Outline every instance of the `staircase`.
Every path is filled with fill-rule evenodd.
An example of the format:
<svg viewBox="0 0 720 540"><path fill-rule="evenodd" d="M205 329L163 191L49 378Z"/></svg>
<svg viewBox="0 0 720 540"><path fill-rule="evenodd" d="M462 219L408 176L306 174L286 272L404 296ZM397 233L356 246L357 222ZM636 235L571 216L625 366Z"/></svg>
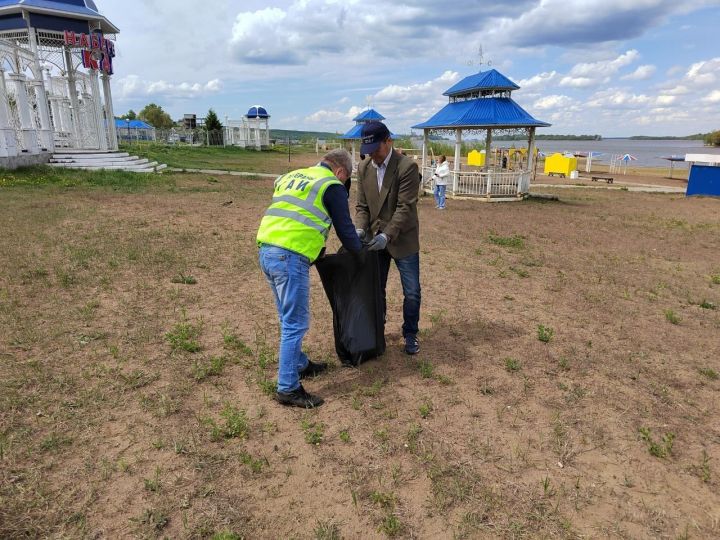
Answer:
<svg viewBox="0 0 720 540"><path fill-rule="evenodd" d="M148 173L157 172L165 169L167 165L130 155L124 152L106 152L71 150L66 150L64 153L54 153L49 162L49 166L65 168L89 170L119 170L142 173Z"/></svg>

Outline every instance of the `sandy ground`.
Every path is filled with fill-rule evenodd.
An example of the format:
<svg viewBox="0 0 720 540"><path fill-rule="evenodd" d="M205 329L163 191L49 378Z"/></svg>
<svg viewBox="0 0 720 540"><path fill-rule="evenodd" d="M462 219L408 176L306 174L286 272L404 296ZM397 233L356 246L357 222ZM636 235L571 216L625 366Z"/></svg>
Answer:
<svg viewBox="0 0 720 540"><path fill-rule="evenodd" d="M137 194L95 189L14 189L0 193L0 326L0 537L187 538L713 538L720 536L720 379L720 212L719 200L610 190L555 190L561 200L494 204L450 200L446 212L434 210L431 197L420 202L423 305L420 355L410 358L401 352L401 296L397 272L390 274L387 354L356 369L338 367L305 385L327 401L314 412L282 408L270 399L277 341L276 314L256 261L255 231L270 194L272 179L170 174L156 187ZM312 326L305 344L312 359L334 361L331 314L316 273L312 275Z"/></svg>

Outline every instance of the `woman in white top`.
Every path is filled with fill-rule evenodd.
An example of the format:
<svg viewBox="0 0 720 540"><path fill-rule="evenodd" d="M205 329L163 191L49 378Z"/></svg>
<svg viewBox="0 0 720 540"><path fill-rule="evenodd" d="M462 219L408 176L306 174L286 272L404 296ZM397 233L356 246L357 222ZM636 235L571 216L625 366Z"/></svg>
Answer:
<svg viewBox="0 0 720 540"><path fill-rule="evenodd" d="M445 196L447 184L450 173L449 166L444 155L439 157L439 162L433 175L433 179L435 184L434 195L436 203L436 208L441 209L445 209L445 202L446 198Z"/></svg>

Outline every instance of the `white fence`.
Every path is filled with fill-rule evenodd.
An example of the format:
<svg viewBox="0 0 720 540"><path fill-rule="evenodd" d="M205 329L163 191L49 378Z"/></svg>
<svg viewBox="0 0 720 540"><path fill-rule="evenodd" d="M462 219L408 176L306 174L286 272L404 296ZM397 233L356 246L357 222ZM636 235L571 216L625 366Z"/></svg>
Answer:
<svg viewBox="0 0 720 540"><path fill-rule="evenodd" d="M449 177L447 190L450 195L457 196L496 198L519 197L529 192L531 177L531 171L526 170L516 171L452 171ZM434 187L432 179L434 167L426 167L423 171L423 187L431 192Z"/></svg>

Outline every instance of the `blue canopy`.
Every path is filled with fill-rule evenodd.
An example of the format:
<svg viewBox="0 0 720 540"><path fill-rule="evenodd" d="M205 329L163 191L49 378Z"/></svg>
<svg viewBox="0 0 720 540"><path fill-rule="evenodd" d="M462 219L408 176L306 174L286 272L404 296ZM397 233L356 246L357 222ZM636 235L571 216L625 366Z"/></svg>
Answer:
<svg viewBox="0 0 720 540"><path fill-rule="evenodd" d="M520 87L495 69L492 69L487 71L478 73L465 78L446 91L443 95L452 96L486 90L518 90Z"/></svg>
<svg viewBox="0 0 720 540"><path fill-rule="evenodd" d="M140 120L133 120L117 119L116 117L115 121L116 129L124 128L125 129L129 128L134 129L155 129L152 125Z"/></svg>
<svg viewBox="0 0 720 540"><path fill-rule="evenodd" d="M358 140L362 138L361 134L363 125L361 122L352 128L341 137L341 139L352 140ZM397 139L396 135L391 132L389 136L393 139Z"/></svg>
<svg viewBox="0 0 720 540"><path fill-rule="evenodd" d="M510 98L492 97L494 98L482 98L450 103L425 122L412 126L415 129L464 128L468 129L490 127L498 128L505 127L546 127L552 125L534 118Z"/></svg>
<svg viewBox="0 0 720 540"><path fill-rule="evenodd" d="M352 121L358 122L377 121L381 121L386 118L373 109L369 109L364 111L355 117Z"/></svg>

